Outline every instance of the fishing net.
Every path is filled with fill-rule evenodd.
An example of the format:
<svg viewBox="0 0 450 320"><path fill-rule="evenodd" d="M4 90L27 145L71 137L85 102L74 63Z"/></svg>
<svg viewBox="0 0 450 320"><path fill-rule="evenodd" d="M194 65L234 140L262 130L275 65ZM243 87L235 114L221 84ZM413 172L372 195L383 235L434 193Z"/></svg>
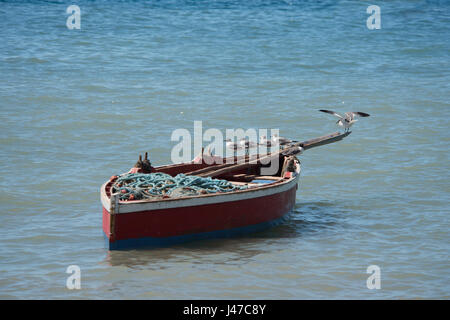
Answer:
<svg viewBox="0 0 450 320"><path fill-rule="evenodd" d="M209 177L205 178L197 176L187 176L183 174L179 174L173 178L170 174L160 173L151 173L147 174L141 173L127 173L113 178L112 193L119 193L119 199L123 201L132 200L138 200L160 198L176 198L186 196L193 196L201 194L208 194L222 192L228 192L246 189L246 186L235 185L226 180L216 179Z"/></svg>

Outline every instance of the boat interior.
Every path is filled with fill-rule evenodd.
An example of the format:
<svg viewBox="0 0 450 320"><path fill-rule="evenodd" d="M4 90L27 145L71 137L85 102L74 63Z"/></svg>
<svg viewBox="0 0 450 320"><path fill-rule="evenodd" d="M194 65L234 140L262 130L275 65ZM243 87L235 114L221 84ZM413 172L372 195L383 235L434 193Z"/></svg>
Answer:
<svg viewBox="0 0 450 320"><path fill-rule="evenodd" d="M219 159L218 163L209 164L204 161L197 163L193 162L184 164L179 164L159 167L155 168L154 172L162 172L174 176L181 173L192 175L207 176L212 171L221 169L221 167L227 168L227 163L238 164L247 162L246 166L234 169L229 166L230 170L222 169L223 173L214 176L214 178L226 180L237 185L246 185L250 188L285 180L287 177L285 173L297 171L296 167L299 162L297 158L293 156L286 156L280 155L278 159L278 166L273 166L275 169L270 170L270 164L264 165L260 163L248 164L252 159L248 157L236 157L232 160L228 162L224 159Z"/></svg>

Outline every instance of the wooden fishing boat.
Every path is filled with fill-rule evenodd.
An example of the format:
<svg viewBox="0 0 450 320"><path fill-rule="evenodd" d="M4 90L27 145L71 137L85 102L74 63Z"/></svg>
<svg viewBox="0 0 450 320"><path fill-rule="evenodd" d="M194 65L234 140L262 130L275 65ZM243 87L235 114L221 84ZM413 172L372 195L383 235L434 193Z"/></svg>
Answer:
<svg viewBox="0 0 450 320"><path fill-rule="evenodd" d="M261 175L261 171L264 166L262 157L258 156L241 158L233 157L233 161L223 161L224 164L210 164L193 161L188 163L167 165L153 168L152 172L168 174L174 176L182 174L216 178L226 180L234 185L245 186L245 189L228 192L221 192L210 194L202 194L130 201L120 201L118 193L112 192L114 180L106 181L101 188L101 201L103 208L103 230L110 250L143 246L164 246L192 240L225 237L258 231L281 223L293 208L295 204L301 169L301 165L296 156L299 152L318 146L341 140L351 132L337 133L302 142L294 143L276 153L266 155L265 160L269 157L271 161L279 161L279 169L275 174L268 176Z"/></svg>

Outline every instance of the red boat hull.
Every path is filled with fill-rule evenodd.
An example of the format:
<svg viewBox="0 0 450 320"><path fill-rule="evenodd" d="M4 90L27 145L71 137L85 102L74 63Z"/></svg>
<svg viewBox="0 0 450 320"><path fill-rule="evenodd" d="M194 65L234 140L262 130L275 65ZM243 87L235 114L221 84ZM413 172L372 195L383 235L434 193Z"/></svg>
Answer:
<svg viewBox="0 0 450 320"><path fill-rule="evenodd" d="M162 246L199 239L226 237L262 230L282 222L295 205L296 195L300 173L300 163L296 162L296 172L286 172L285 177L275 176L266 176L259 179L252 179L251 183L244 183L247 188L231 192L221 192L201 195L148 200L119 201L118 194L111 194L112 181L106 182L101 189L101 198L103 209L103 230L107 240L107 245L110 250L143 246ZM189 163L165 166L154 168L158 172L163 172L173 176L180 173L201 169L207 165ZM237 178L242 172L233 172Z"/></svg>
<svg viewBox="0 0 450 320"><path fill-rule="evenodd" d="M297 184L295 183L292 187L284 191L265 196L248 199L192 206L123 213L111 215L109 211L103 207L103 229L107 239L109 250L142 246L163 246L197 239L225 237L262 230L282 222L285 215L291 211L295 204Z"/></svg>

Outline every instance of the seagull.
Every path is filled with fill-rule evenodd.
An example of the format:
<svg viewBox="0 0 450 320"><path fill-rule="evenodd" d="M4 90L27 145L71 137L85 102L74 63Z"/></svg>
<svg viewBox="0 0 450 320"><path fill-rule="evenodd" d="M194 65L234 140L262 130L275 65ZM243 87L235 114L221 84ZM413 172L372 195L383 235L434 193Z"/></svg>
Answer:
<svg viewBox="0 0 450 320"><path fill-rule="evenodd" d="M297 146L297 147L289 149L283 152L282 151L282 155L286 156L297 155L301 154L304 150L304 148L299 146Z"/></svg>
<svg viewBox="0 0 450 320"><path fill-rule="evenodd" d="M278 136L278 134L274 134L272 137L272 141L273 143L281 145L285 145L294 142L298 142L296 141L281 137Z"/></svg>
<svg viewBox="0 0 450 320"><path fill-rule="evenodd" d="M249 141L248 138L241 138L239 144L244 148L247 156L249 154L249 150L254 148L257 147L257 143L253 142L254 141Z"/></svg>
<svg viewBox="0 0 450 320"><path fill-rule="evenodd" d="M246 138L242 138L240 141L240 145L245 148L248 149L255 148L257 145L258 144L252 141L250 141Z"/></svg>
<svg viewBox="0 0 450 320"><path fill-rule="evenodd" d="M321 109L319 111L331 114L341 119L336 122L339 126L341 126L345 128L345 132L348 132L350 127L357 121L359 121L354 118L361 116L362 117L366 117L370 116L369 114L362 112L346 112L343 116L333 111Z"/></svg>
<svg viewBox="0 0 450 320"><path fill-rule="evenodd" d="M243 147L239 144L235 143L230 139L226 139L224 140L226 143L226 147L228 148L236 151L242 149Z"/></svg>
<svg viewBox="0 0 450 320"><path fill-rule="evenodd" d="M207 150L203 153L202 158L201 160L205 162L207 164L212 164L216 163L217 164L221 163L222 159L221 157L214 155L213 155L211 146L208 146Z"/></svg>
<svg viewBox="0 0 450 320"><path fill-rule="evenodd" d="M234 157L237 157L237 151L242 149L242 147L241 145L234 142L230 139L226 139L224 140L226 143L226 147L229 149L234 150Z"/></svg>
<svg viewBox="0 0 450 320"><path fill-rule="evenodd" d="M267 137L266 136L262 136L260 139L259 145L263 146L270 147L272 146L272 142L271 140L267 140Z"/></svg>

